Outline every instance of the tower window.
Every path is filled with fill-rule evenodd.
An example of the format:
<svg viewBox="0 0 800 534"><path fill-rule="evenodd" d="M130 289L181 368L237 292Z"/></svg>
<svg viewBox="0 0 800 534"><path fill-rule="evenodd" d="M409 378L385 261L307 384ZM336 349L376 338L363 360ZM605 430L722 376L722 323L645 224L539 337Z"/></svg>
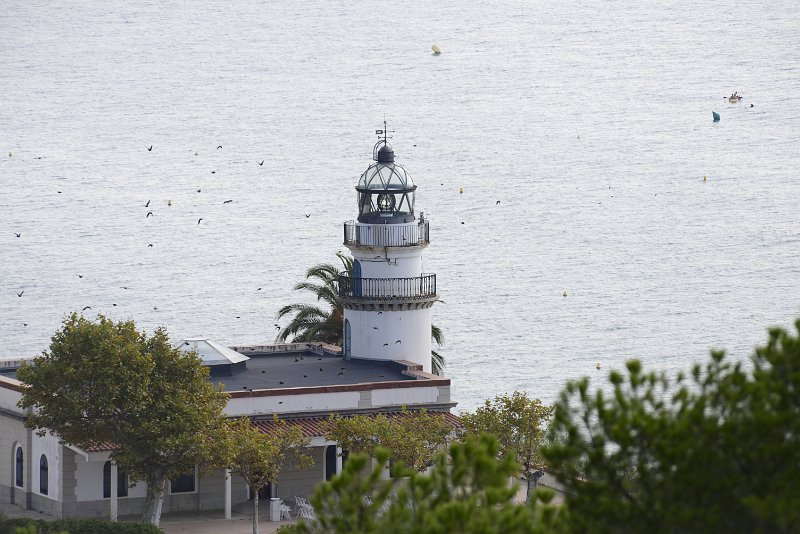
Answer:
<svg viewBox="0 0 800 534"><path fill-rule="evenodd" d="M48 478L49 476L48 461L44 453L40 458L39 488L39 492L43 495L48 495Z"/></svg>
<svg viewBox="0 0 800 534"><path fill-rule="evenodd" d="M15 455L15 482L16 486L22 488L24 485L24 454L21 446L17 447Z"/></svg>

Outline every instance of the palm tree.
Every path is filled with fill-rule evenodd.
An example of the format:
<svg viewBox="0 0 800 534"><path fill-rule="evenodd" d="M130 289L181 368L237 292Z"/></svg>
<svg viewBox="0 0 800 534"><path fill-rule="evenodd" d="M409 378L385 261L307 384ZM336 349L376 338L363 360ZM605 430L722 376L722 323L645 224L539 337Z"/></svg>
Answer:
<svg viewBox="0 0 800 534"><path fill-rule="evenodd" d="M306 273L306 281L297 284L293 289L309 291L315 294L318 302L327 304L327 310L317 305L296 303L284 306L278 311L277 320L288 316L292 317L289 323L281 329L276 338L276 342L323 342L341 346L343 339L343 309L338 292L338 276L341 269L336 265L329 262L312 266ZM432 372L441 376L445 364L443 356L432 349L431 354ZM440 328L431 324L431 337L438 347L444 344L444 335ZM352 272L353 258L337 252L337 256L346 272Z"/></svg>

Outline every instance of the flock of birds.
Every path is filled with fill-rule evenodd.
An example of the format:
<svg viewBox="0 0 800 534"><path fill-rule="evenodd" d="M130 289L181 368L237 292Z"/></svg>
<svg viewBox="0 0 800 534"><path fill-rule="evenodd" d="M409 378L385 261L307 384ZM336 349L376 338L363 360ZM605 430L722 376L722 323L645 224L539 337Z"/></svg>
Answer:
<svg viewBox="0 0 800 534"><path fill-rule="evenodd" d="M148 199L144 205L147 210L145 215L145 219L156 218L156 213L155 207L151 208L152 199ZM17 298L22 298L26 293L26 289L22 289L15 291ZM149 144L144 147L148 153L154 151L155 145ZM15 238L23 239L23 232L13 231ZM228 205L234 203L234 199L227 199L222 202L222 205ZM91 311L92 307L87 305L82 308L81 312ZM201 217L197 219L196 226L200 226L205 218ZM265 160L256 161L259 167L263 167ZM171 207L173 204L172 200L167 200L167 206ZM146 248L154 248L154 243L148 243ZM216 150L223 150L223 145L217 145ZM79 280L84 278L84 274L77 274ZM29 322L22 322L22 327L27 327ZM202 188L197 188L196 193L202 193ZM33 159L42 160L43 156L38 156ZM112 303L112 307L117 307L118 303ZM8 156L13 158L13 153L9 152ZM124 290L130 289L126 286L120 288ZM310 218L310 214L306 214L306 218ZM215 169L210 172L215 175ZM56 192L61 195L61 189ZM198 152L194 152L195 156L199 155ZM156 310L159 308L155 307L152 309ZM257 290L262 290L260 286ZM236 316L237 320L241 316Z"/></svg>

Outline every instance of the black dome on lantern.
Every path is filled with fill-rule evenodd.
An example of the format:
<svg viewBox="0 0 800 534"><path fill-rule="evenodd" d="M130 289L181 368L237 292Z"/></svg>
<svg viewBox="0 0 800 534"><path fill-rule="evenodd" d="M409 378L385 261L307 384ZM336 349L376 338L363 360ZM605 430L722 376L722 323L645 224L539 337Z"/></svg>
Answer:
<svg viewBox="0 0 800 534"><path fill-rule="evenodd" d="M388 144L384 144L378 151L377 156L377 161L380 163L394 163L394 153L392 148Z"/></svg>

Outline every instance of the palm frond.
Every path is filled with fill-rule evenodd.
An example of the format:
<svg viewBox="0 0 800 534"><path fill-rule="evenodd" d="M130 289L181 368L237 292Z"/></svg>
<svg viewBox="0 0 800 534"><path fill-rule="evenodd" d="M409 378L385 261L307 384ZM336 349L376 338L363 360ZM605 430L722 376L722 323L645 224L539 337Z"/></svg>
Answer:
<svg viewBox="0 0 800 534"><path fill-rule="evenodd" d="M431 369L433 374L442 376L444 371L445 365L445 361L443 356L436 351L432 350L431 353Z"/></svg>

